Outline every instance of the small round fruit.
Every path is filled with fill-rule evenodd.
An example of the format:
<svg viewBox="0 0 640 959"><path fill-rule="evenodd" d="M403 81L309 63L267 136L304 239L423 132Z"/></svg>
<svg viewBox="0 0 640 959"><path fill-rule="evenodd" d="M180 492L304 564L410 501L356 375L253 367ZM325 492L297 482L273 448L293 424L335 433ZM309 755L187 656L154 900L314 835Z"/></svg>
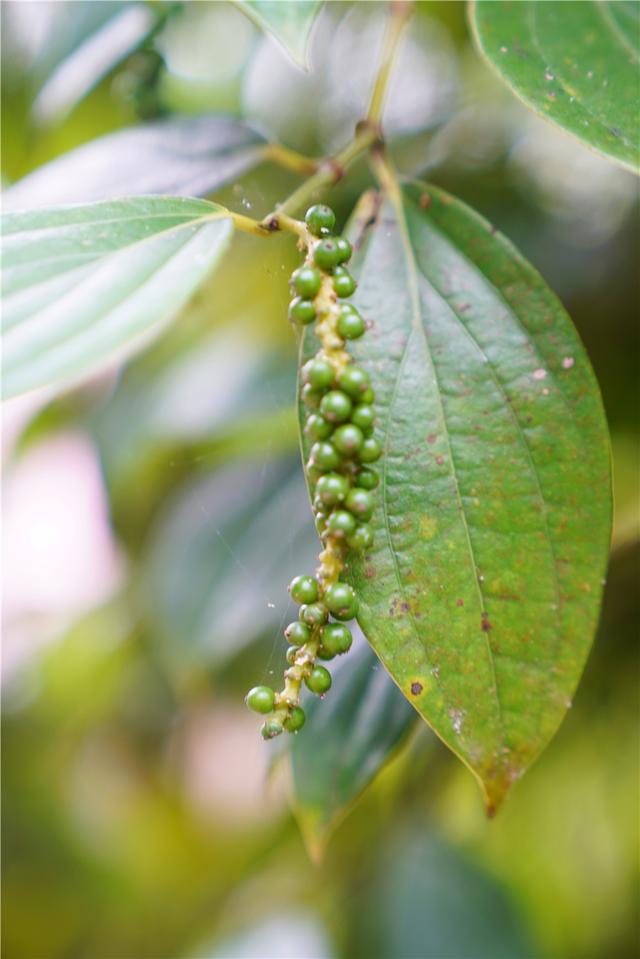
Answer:
<svg viewBox="0 0 640 959"><path fill-rule="evenodd" d="M373 390L369 387L360 397L360 402L367 405L372 405L375 400L375 394Z"/></svg>
<svg viewBox="0 0 640 959"><path fill-rule="evenodd" d="M335 657L335 653L332 653L321 644L318 648L317 653L317 657L323 660L327 661L332 659Z"/></svg>
<svg viewBox="0 0 640 959"><path fill-rule="evenodd" d="M340 255L339 263L347 262L351 258L352 252L352 247L349 241L344 236L336 236L334 239Z"/></svg>
<svg viewBox="0 0 640 959"><path fill-rule="evenodd" d="M300 610L300 619L306 624L311 627L320 626L327 622L329 613L325 603L319 602L307 605L303 605Z"/></svg>
<svg viewBox="0 0 640 959"><path fill-rule="evenodd" d="M370 548L373 543L373 531L370 525L366 523L358 524L354 533L347 537L347 543L350 548L354 550L364 550Z"/></svg>
<svg viewBox="0 0 640 959"><path fill-rule="evenodd" d="M327 522L327 531L338 538L345 538L355 532L356 526L356 521L354 515L346 510L342 510L338 509L333 511L330 515Z"/></svg>
<svg viewBox="0 0 640 959"><path fill-rule="evenodd" d="M291 733L294 733L300 730L304 725L306 717L303 709L298 706L293 706L283 722L284 729Z"/></svg>
<svg viewBox="0 0 640 959"><path fill-rule="evenodd" d="M337 323L337 330L340 336L346 340L352 340L357 339L365 333L366 329L366 325L364 319L359 313L353 312L346 312L342 306Z"/></svg>
<svg viewBox="0 0 640 959"><path fill-rule="evenodd" d="M374 499L371 493L361 488L356 487L350 491L346 499L345 504L346 508L360 520L365 521L371 517L374 507Z"/></svg>
<svg viewBox="0 0 640 959"><path fill-rule="evenodd" d="M339 582L330 586L325 595L325 600L332 615L339 620L349 620L354 618L358 609L358 599L353 589L347 584Z"/></svg>
<svg viewBox="0 0 640 959"><path fill-rule="evenodd" d="M314 322L317 316L316 309L311 300L303 299L298 296L292 300L289 306L289 318L293 321L297 322L303 325L308 325Z"/></svg>
<svg viewBox="0 0 640 959"><path fill-rule="evenodd" d="M361 462L366 463L376 462L380 457L382 453L382 449L380 443L373 437L367 437L364 441L358 455Z"/></svg>
<svg viewBox="0 0 640 959"><path fill-rule="evenodd" d="M324 666L316 665L305 679L305 683L310 691L318 695L323 695L330 689L332 681L329 671Z"/></svg>
<svg viewBox="0 0 640 959"><path fill-rule="evenodd" d="M335 449L346 457L352 457L356 455L360 449L364 440L364 436L362 431L358 426L351 423L347 423L338 427L335 431L332 437L332 443Z"/></svg>
<svg viewBox="0 0 640 959"><path fill-rule="evenodd" d="M297 603L304 604L315 603L319 595L319 584L315 578L308 576L296 576L291 582L289 586L289 591L292 598Z"/></svg>
<svg viewBox="0 0 640 959"><path fill-rule="evenodd" d="M350 488L348 479L343 475L335 473L330 473L321 477L316 484L316 494L321 503L327 506L333 506L338 504L345 500Z"/></svg>
<svg viewBox="0 0 640 959"><path fill-rule="evenodd" d="M349 650L352 644L352 635L349 629L344 625L337 623L333 623L325 626L322 630L320 636L323 650L333 656L344 654Z"/></svg>
<svg viewBox="0 0 640 959"><path fill-rule="evenodd" d="M340 252L338 248L334 237L329 237L320 241L315 248L313 256L315 264L326 272L331 272L340 262Z"/></svg>
<svg viewBox="0 0 640 959"><path fill-rule="evenodd" d="M322 395L320 392L315 390L311 385L307 383L302 387L301 396L302 401L309 407L315 409L319 407L321 401Z"/></svg>
<svg viewBox="0 0 640 959"><path fill-rule="evenodd" d="M376 489L379 483L379 475L374 469L367 467L363 467L359 471L355 479L355 484L356 486L370 491Z"/></svg>
<svg viewBox="0 0 640 959"><path fill-rule="evenodd" d="M305 433L315 439L320 440L327 439L333 431L333 427L320 413L314 413L307 418L304 429Z"/></svg>
<svg viewBox="0 0 640 959"><path fill-rule="evenodd" d="M261 734L264 740L269 740L274 738L283 733L283 725L278 720L272 719L266 721L261 728Z"/></svg>
<svg viewBox="0 0 640 959"><path fill-rule="evenodd" d="M273 711L275 700L275 693L269 686L256 686L251 689L245 698L246 705L253 711L263 714L267 714Z"/></svg>
<svg viewBox="0 0 640 959"><path fill-rule="evenodd" d="M320 411L326 420L333 423L340 423L345 421L349 418L352 408L352 402L347 394L339 390L332 390L324 395L320 403Z"/></svg>
<svg viewBox="0 0 640 959"><path fill-rule="evenodd" d="M316 236L322 236L325 230L331 231L335 224L335 214L331 208L322 204L315 204L308 209L305 215L305 221L311 233Z"/></svg>
<svg viewBox="0 0 640 959"><path fill-rule="evenodd" d="M363 402L363 394L369 389L370 379L368 373L359 367L353 365L349 365L339 374L337 382L340 390L360 403Z"/></svg>
<svg viewBox="0 0 640 959"><path fill-rule="evenodd" d="M309 627L303 623L298 621L294 621L288 625L284 632L285 638L292 647L300 647L309 641L311 637L311 631Z"/></svg>
<svg viewBox="0 0 640 959"><path fill-rule="evenodd" d="M375 420L375 411L373 407L367 404L358 404L353 410L351 416L351 422L365 432L369 430L373 427Z"/></svg>
<svg viewBox="0 0 640 959"><path fill-rule="evenodd" d="M298 647L292 646L288 646L287 650L285 655L286 661L289 665L294 665L296 656L298 651Z"/></svg>
<svg viewBox="0 0 640 959"><path fill-rule="evenodd" d="M292 284L297 294L302 298L306 300L312 300L316 296L320 289L321 283L321 274L314 266L304 265L293 272L291 279Z"/></svg>
<svg viewBox="0 0 640 959"><path fill-rule="evenodd" d="M310 451L310 463L324 470L335 470L340 464L341 458L337 448L327 441L319 441L314 443Z"/></svg>
<svg viewBox="0 0 640 959"><path fill-rule="evenodd" d="M357 285L355 280L351 274L345 267L338 266L334 268L333 279L333 285L336 295L343 298L349 297L355 292Z"/></svg>
<svg viewBox="0 0 640 959"><path fill-rule="evenodd" d="M328 361L320 359L314 359L307 362L302 369L302 374L304 382L309 384L316 390L324 390L329 388L333 383L335 372L333 367Z"/></svg>

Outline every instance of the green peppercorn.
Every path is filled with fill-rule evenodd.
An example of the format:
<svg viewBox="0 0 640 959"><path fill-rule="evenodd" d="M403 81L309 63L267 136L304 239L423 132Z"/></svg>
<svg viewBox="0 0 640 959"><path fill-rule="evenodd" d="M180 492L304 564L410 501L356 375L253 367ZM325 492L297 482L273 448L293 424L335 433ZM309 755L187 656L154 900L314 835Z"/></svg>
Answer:
<svg viewBox="0 0 640 959"><path fill-rule="evenodd" d="M302 604L315 603L319 595L319 584L315 578L308 576L296 576L291 582L289 586L289 591L292 599L296 602Z"/></svg>
<svg viewBox="0 0 640 959"><path fill-rule="evenodd" d="M359 426L352 423L347 423L337 427L332 437L332 443L335 449L347 457L352 457L356 455L362 446L364 439L363 433Z"/></svg>
<svg viewBox="0 0 640 959"><path fill-rule="evenodd" d="M367 467L362 467L357 474L355 480L355 485L370 491L375 489L379 483L379 475L375 470Z"/></svg>
<svg viewBox="0 0 640 959"><path fill-rule="evenodd" d="M361 520L366 521L371 517L374 507L374 499L371 493L361 488L356 487L350 491L346 499L345 504L347 509Z"/></svg>
<svg viewBox="0 0 640 959"><path fill-rule="evenodd" d="M350 488L348 479L343 475L335 473L330 473L321 477L316 484L316 494L321 504L328 506L336 505L344 500L348 494Z"/></svg>
<svg viewBox="0 0 640 959"><path fill-rule="evenodd" d="M328 518L327 525L327 531L337 538L343 538L355 532L356 526L356 521L353 514L345 510L337 509L332 512Z"/></svg>
<svg viewBox="0 0 640 959"><path fill-rule="evenodd" d="M308 325L314 322L317 316L316 309L313 303L309 300L303 299L300 297L296 297L291 302L289 306L289 318L293 321L297 322L303 325Z"/></svg>
<svg viewBox="0 0 640 959"><path fill-rule="evenodd" d="M320 602L304 605L300 608L300 619L306 624L311 627L322 625L327 622L329 614L326 604Z"/></svg>
<svg viewBox="0 0 640 959"><path fill-rule="evenodd" d="M303 623L298 621L294 621L288 625L284 632L284 636L291 646L300 647L309 641L311 637L311 629Z"/></svg>
<svg viewBox="0 0 640 959"><path fill-rule="evenodd" d="M333 285L336 295L343 298L349 297L355 292L357 285L355 280L349 271L345 267L335 266L333 274Z"/></svg>
<svg viewBox="0 0 640 959"><path fill-rule="evenodd" d="M336 236L334 239L340 255L339 263L347 262L351 257L352 253L352 247L349 241L343 236Z"/></svg>
<svg viewBox="0 0 640 959"><path fill-rule="evenodd" d="M286 661L289 665L294 665L296 657L298 651L298 647L292 646L288 646L287 650L285 655Z"/></svg>
<svg viewBox="0 0 640 959"><path fill-rule="evenodd" d="M368 405L372 405L375 400L375 394L373 389L369 388L364 391L360 398L360 403Z"/></svg>
<svg viewBox="0 0 640 959"><path fill-rule="evenodd" d="M339 335L346 340L352 340L357 339L363 335L366 329L366 325L362 316L358 313L354 311L346 311L344 304L340 310L340 314L336 325Z"/></svg>
<svg viewBox="0 0 640 959"><path fill-rule="evenodd" d="M307 383L302 387L301 394L301 398L303 402L307 406L314 409L319 407L322 398L322 394L311 386L311 384Z"/></svg>
<svg viewBox="0 0 640 959"><path fill-rule="evenodd" d="M368 373L359 367L352 365L348 365L339 375L337 381L339 389L360 403L363 403L363 394L369 389L370 379Z"/></svg>
<svg viewBox="0 0 640 959"><path fill-rule="evenodd" d="M358 455L361 462L366 463L374 462L379 459L382 453L382 449L380 443L373 437L367 437L364 441Z"/></svg>
<svg viewBox="0 0 640 959"><path fill-rule="evenodd" d="M269 740L283 733L283 725L277 720L271 719L262 724L261 731L262 739Z"/></svg>
<svg viewBox="0 0 640 959"><path fill-rule="evenodd" d="M327 230L331 231L335 224L335 214L331 208L326 205L320 204L315 204L308 209L305 215L305 221L311 233L316 236L321 236L323 231Z"/></svg>
<svg viewBox="0 0 640 959"><path fill-rule="evenodd" d="M305 679L305 683L310 691L318 695L322 695L330 689L332 681L329 671L324 666L316 665L312 669L310 674Z"/></svg>
<svg viewBox="0 0 640 959"><path fill-rule="evenodd" d="M349 418L352 408L352 402L345 392L338 390L332 390L324 395L320 403L320 411L326 420L333 423L340 423L345 421Z"/></svg>
<svg viewBox="0 0 640 959"><path fill-rule="evenodd" d="M373 427L375 420L375 411L372 406L365 404L358 404L353 410L351 416L351 422L360 428L362 431L367 432Z"/></svg>
<svg viewBox="0 0 640 959"><path fill-rule="evenodd" d="M366 523L358 524L354 533L347 537L347 543L350 548L354 550L364 550L370 548L373 543L373 531L370 525Z"/></svg>
<svg viewBox="0 0 640 959"><path fill-rule="evenodd" d="M322 359L314 359L307 362L302 369L302 377L304 382L310 384L314 390L327 390L332 384L334 379L335 373L333 366L327 361Z"/></svg>
<svg viewBox="0 0 640 959"><path fill-rule="evenodd" d="M350 648L352 644L352 635L350 631L346 626L336 623L332 623L323 627L320 634L322 649L333 656L345 654Z"/></svg>
<svg viewBox="0 0 640 959"><path fill-rule="evenodd" d="M325 593L325 601L332 615L339 620L349 620L355 617L358 609L358 599L353 589L347 584L339 582L330 586Z"/></svg>
<svg viewBox="0 0 640 959"><path fill-rule="evenodd" d="M263 714L268 714L273 710L275 702L275 693L270 687L264 686L256 686L250 690L245 698L246 705L253 711Z"/></svg>
<svg viewBox="0 0 640 959"><path fill-rule="evenodd" d="M310 455L310 463L324 470L335 470L340 464L341 458L337 448L327 441L318 441L311 446Z"/></svg>
<svg viewBox="0 0 640 959"><path fill-rule="evenodd" d="M319 440L326 439L333 433L333 425L328 422L320 413L310 414L305 423L304 432L313 438Z"/></svg>
<svg viewBox="0 0 640 959"><path fill-rule="evenodd" d="M320 289L321 283L321 274L314 266L304 265L293 272L291 279L292 284L297 294L302 298L306 300L311 300L316 296Z"/></svg>
<svg viewBox="0 0 640 959"><path fill-rule="evenodd" d="M284 729L291 733L294 733L300 730L304 725L306 717L303 709L298 706L292 706L283 723Z"/></svg>
<svg viewBox="0 0 640 959"><path fill-rule="evenodd" d="M327 272L331 272L340 262L340 252L336 243L335 238L330 236L320 241L315 248L313 255L314 261L318 267Z"/></svg>

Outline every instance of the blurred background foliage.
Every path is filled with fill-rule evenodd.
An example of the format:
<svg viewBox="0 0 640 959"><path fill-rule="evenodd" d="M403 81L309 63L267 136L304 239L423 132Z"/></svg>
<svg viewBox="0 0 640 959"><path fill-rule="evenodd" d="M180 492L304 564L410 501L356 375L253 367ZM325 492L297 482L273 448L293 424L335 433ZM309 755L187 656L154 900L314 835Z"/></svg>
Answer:
<svg viewBox="0 0 640 959"><path fill-rule="evenodd" d="M493 822L486 822L475 782L425 727L397 728L393 758L348 816L342 807L322 862L311 863L287 801L292 781L241 702L246 686L282 671L287 581L300 566L311 569L317 548L297 454L294 417L295 347L286 315L287 278L297 258L290 239L238 237L222 266L170 329L144 355L53 401L39 391L7 403L4 410L3 954L8 959L229 957L507 959L630 959L638 954L637 760L638 488L638 275L637 188L635 179L532 116L492 78L470 47L462 2L421 2L400 59L385 117L397 163L407 174L428 176L482 212L515 242L561 297L587 346L602 389L613 441L617 518L600 632L572 710L553 743ZM3 114L2 173L5 188L41 165L98 136L147 120L179 114L222 114L248 120L264 135L310 154L324 154L343 144L363 110L382 30L383 4L328 4L313 29L310 74L303 74L230 3L82 2L2 3ZM224 204L260 217L294 188L295 176L264 163L216 195ZM370 176L362 163L328 197L343 223ZM293 757L299 778L313 791L312 773L334 755L310 741L311 755ZM296 810L304 830L309 811L299 793Z"/></svg>

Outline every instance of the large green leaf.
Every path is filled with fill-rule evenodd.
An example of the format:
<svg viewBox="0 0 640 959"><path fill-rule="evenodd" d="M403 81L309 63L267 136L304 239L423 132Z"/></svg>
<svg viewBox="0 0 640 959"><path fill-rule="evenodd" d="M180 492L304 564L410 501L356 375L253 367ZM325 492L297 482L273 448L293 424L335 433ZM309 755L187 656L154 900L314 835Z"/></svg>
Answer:
<svg viewBox="0 0 640 959"><path fill-rule="evenodd" d="M609 543L611 495L608 437L599 392L587 356L563 308L533 268L491 226L457 200L435 188L410 183L378 209L367 195L354 219L354 269L360 281L355 301L371 324L368 333L352 347L356 360L371 373L378 404L377 434L384 447L373 550L363 558L350 560L349 574L360 595L360 624L377 653L409 700L482 782L488 810L494 811L509 788L548 743L570 705L596 626ZM314 347L309 335L302 355Z"/></svg>
<svg viewBox="0 0 640 959"><path fill-rule="evenodd" d="M291 741L292 793L293 806L312 858L319 858L332 831L345 815L363 790L367 787L411 729L418 716L390 680L367 645L363 644L349 653L336 671L330 694L323 701L311 696L305 703L307 719L303 732Z"/></svg>
<svg viewBox="0 0 640 959"><path fill-rule="evenodd" d="M278 42L298 65L307 68L307 47L312 26L322 4L322 0L269 0L236 0L241 9L260 27L273 35Z"/></svg>
<svg viewBox="0 0 640 959"><path fill-rule="evenodd" d="M2 221L2 270L3 394L5 398L40 386L65 383L139 348L183 305L227 247L232 230L232 222L224 208L205 201L167 197L149 197L7 214Z"/></svg>
<svg viewBox="0 0 640 959"><path fill-rule="evenodd" d="M498 74L525 104L579 138L596 151L626 167L637 171L640 164L640 112L638 108L638 69L640 61L640 4L635 0L576 0L569 2L484 0L470 4L470 19L478 47Z"/></svg>

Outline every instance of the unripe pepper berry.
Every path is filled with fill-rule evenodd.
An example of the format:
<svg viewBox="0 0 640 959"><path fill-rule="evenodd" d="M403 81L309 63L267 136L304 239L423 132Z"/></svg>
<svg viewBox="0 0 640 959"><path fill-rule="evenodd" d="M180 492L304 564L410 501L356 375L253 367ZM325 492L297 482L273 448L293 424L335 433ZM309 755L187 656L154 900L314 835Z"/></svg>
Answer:
<svg viewBox="0 0 640 959"><path fill-rule="evenodd" d="M345 505L347 509L361 520L366 521L371 517L374 507L374 499L371 493L361 488L356 487L349 492L345 501Z"/></svg>
<svg viewBox="0 0 640 959"><path fill-rule="evenodd" d="M311 627L320 626L327 622L329 616L329 612L327 607L324 603L318 602L307 605L303 605L300 610L300 617L303 622Z"/></svg>
<svg viewBox="0 0 640 959"><path fill-rule="evenodd" d="M335 473L331 473L323 476L319 479L316 485L316 494L321 503L327 506L331 506L336 505L344 500L348 494L350 488L348 479L343 475Z"/></svg>
<svg viewBox="0 0 640 959"><path fill-rule="evenodd" d="M330 689L332 681L329 671L324 666L316 665L312 669L310 674L305 678L305 682L310 691L318 695L322 695Z"/></svg>
<svg viewBox="0 0 640 959"><path fill-rule="evenodd" d="M262 739L269 740L283 733L283 727L281 723L275 719L271 719L262 724L261 731Z"/></svg>
<svg viewBox="0 0 640 959"><path fill-rule="evenodd" d="M329 388L333 383L335 372L333 367L328 361L320 359L314 359L307 362L302 369L302 373L303 381L310 384L315 390L324 390Z"/></svg>
<svg viewBox="0 0 640 959"><path fill-rule="evenodd" d="M322 647L325 651L332 654L332 656L344 654L349 650L352 644L352 635L350 631L346 626L336 623L325 625L321 631L320 636Z"/></svg>
<svg viewBox="0 0 640 959"><path fill-rule="evenodd" d="M310 207L305 214L305 221L310 232L316 236L322 236L326 230L331 231L335 224L335 214L331 208L322 204L317 204Z"/></svg>
<svg viewBox="0 0 640 959"><path fill-rule="evenodd" d="M355 532L356 528L356 521L354 515L346 510L342 510L338 509L333 511L328 518L327 525L327 531L338 538L343 538Z"/></svg>
<svg viewBox="0 0 640 959"><path fill-rule="evenodd" d="M352 457L356 455L362 446L364 439L363 433L359 426L352 423L347 423L337 427L332 437L332 444L337 451L348 457Z"/></svg>
<svg viewBox="0 0 640 959"><path fill-rule="evenodd" d="M324 395L320 403L320 411L326 420L333 423L340 423L345 421L349 418L352 408L352 402L347 394L339 390L332 390Z"/></svg>
<svg viewBox="0 0 640 959"><path fill-rule="evenodd" d="M375 394L372 388L368 388L361 396L359 402L368 405L372 405L375 400Z"/></svg>
<svg viewBox="0 0 640 959"><path fill-rule="evenodd" d="M270 687L264 686L258 686L251 689L245 698L246 705L253 711L263 714L268 714L273 710L275 701L275 693Z"/></svg>
<svg viewBox="0 0 640 959"><path fill-rule="evenodd" d="M362 488L370 491L375 489L379 483L379 475L374 469L367 467L362 467L357 474L355 480L355 485Z"/></svg>
<svg viewBox="0 0 640 959"><path fill-rule="evenodd" d="M382 451L380 444L374 437L367 437L364 441L358 455L359 460L364 463L369 463L377 461L380 458Z"/></svg>
<svg viewBox="0 0 640 959"><path fill-rule="evenodd" d="M352 252L352 247L349 241L343 236L337 236L334 238L339 254L339 263L345 263L351 258Z"/></svg>
<svg viewBox="0 0 640 959"><path fill-rule="evenodd" d="M318 267L327 272L331 272L335 266L339 265L341 255L334 237L327 237L319 242L316 247L313 254L314 261Z"/></svg>
<svg viewBox="0 0 640 959"><path fill-rule="evenodd" d="M319 595L319 584L315 578L308 576L297 576L291 582L289 586L289 591L292 599L296 602L302 604L315 603Z"/></svg>
<svg viewBox="0 0 640 959"><path fill-rule="evenodd" d="M353 410L351 416L351 422L365 432L369 430L373 427L375 420L375 411L373 407L367 404L358 404Z"/></svg>
<svg viewBox="0 0 640 959"><path fill-rule="evenodd" d="M349 271L345 267L335 266L333 274L333 285L335 293L339 297L345 298L350 296L355 292L357 285L355 280Z"/></svg>
<svg viewBox="0 0 640 959"><path fill-rule="evenodd" d="M318 440L327 439L332 433L334 428L332 424L327 421L320 413L310 414L305 423L304 432L313 438Z"/></svg>
<svg viewBox="0 0 640 959"><path fill-rule="evenodd" d="M339 375L337 381L339 389L360 403L363 403L363 394L370 388L370 376L362 369L354 365L348 365Z"/></svg>
<svg viewBox="0 0 640 959"><path fill-rule="evenodd" d="M305 405L313 409L317 409L320 405L322 394L311 386L312 385L308 383L303 385L301 392L301 398Z"/></svg>
<svg viewBox="0 0 640 959"><path fill-rule="evenodd" d="M304 710L298 706L293 706L283 722L284 729L292 733L299 731L304 725L306 718Z"/></svg>
<svg viewBox="0 0 640 959"><path fill-rule="evenodd" d="M288 647L285 655L286 661L289 665L294 665L297 653L298 653L298 647L292 646Z"/></svg>
<svg viewBox="0 0 640 959"><path fill-rule="evenodd" d="M358 609L358 599L353 589L347 584L339 582L330 586L325 593L325 601L332 615L339 620L349 620L355 617Z"/></svg>
<svg viewBox="0 0 640 959"><path fill-rule="evenodd" d="M340 465L341 461L340 453L332 443L325 441L318 441L311 446L310 455L310 463L324 470L334 470Z"/></svg>
<svg viewBox="0 0 640 959"><path fill-rule="evenodd" d="M311 300L303 299L298 296L291 301L289 308L289 318L293 321L297 322L303 325L308 325L314 322L317 317L316 308Z"/></svg>
<svg viewBox="0 0 640 959"><path fill-rule="evenodd" d="M342 305L336 326L338 332L341 337L346 340L352 340L360 338L366 332L366 325L362 316L358 313L354 311L346 311L344 305Z"/></svg>
<svg viewBox="0 0 640 959"><path fill-rule="evenodd" d="M311 629L303 623L298 621L294 621L288 625L284 631L284 635L289 644L294 647L300 647L309 641L311 637Z"/></svg>
<svg viewBox="0 0 640 959"><path fill-rule="evenodd" d="M308 265L304 265L293 272L291 279L292 284L297 294L302 298L306 300L312 300L316 296L320 289L321 283L321 274L317 269Z"/></svg>
<svg viewBox="0 0 640 959"><path fill-rule="evenodd" d="M364 550L370 548L373 543L374 536L373 531L370 525L366 523L358 524L354 533L347 537L347 543L350 548L354 550Z"/></svg>

